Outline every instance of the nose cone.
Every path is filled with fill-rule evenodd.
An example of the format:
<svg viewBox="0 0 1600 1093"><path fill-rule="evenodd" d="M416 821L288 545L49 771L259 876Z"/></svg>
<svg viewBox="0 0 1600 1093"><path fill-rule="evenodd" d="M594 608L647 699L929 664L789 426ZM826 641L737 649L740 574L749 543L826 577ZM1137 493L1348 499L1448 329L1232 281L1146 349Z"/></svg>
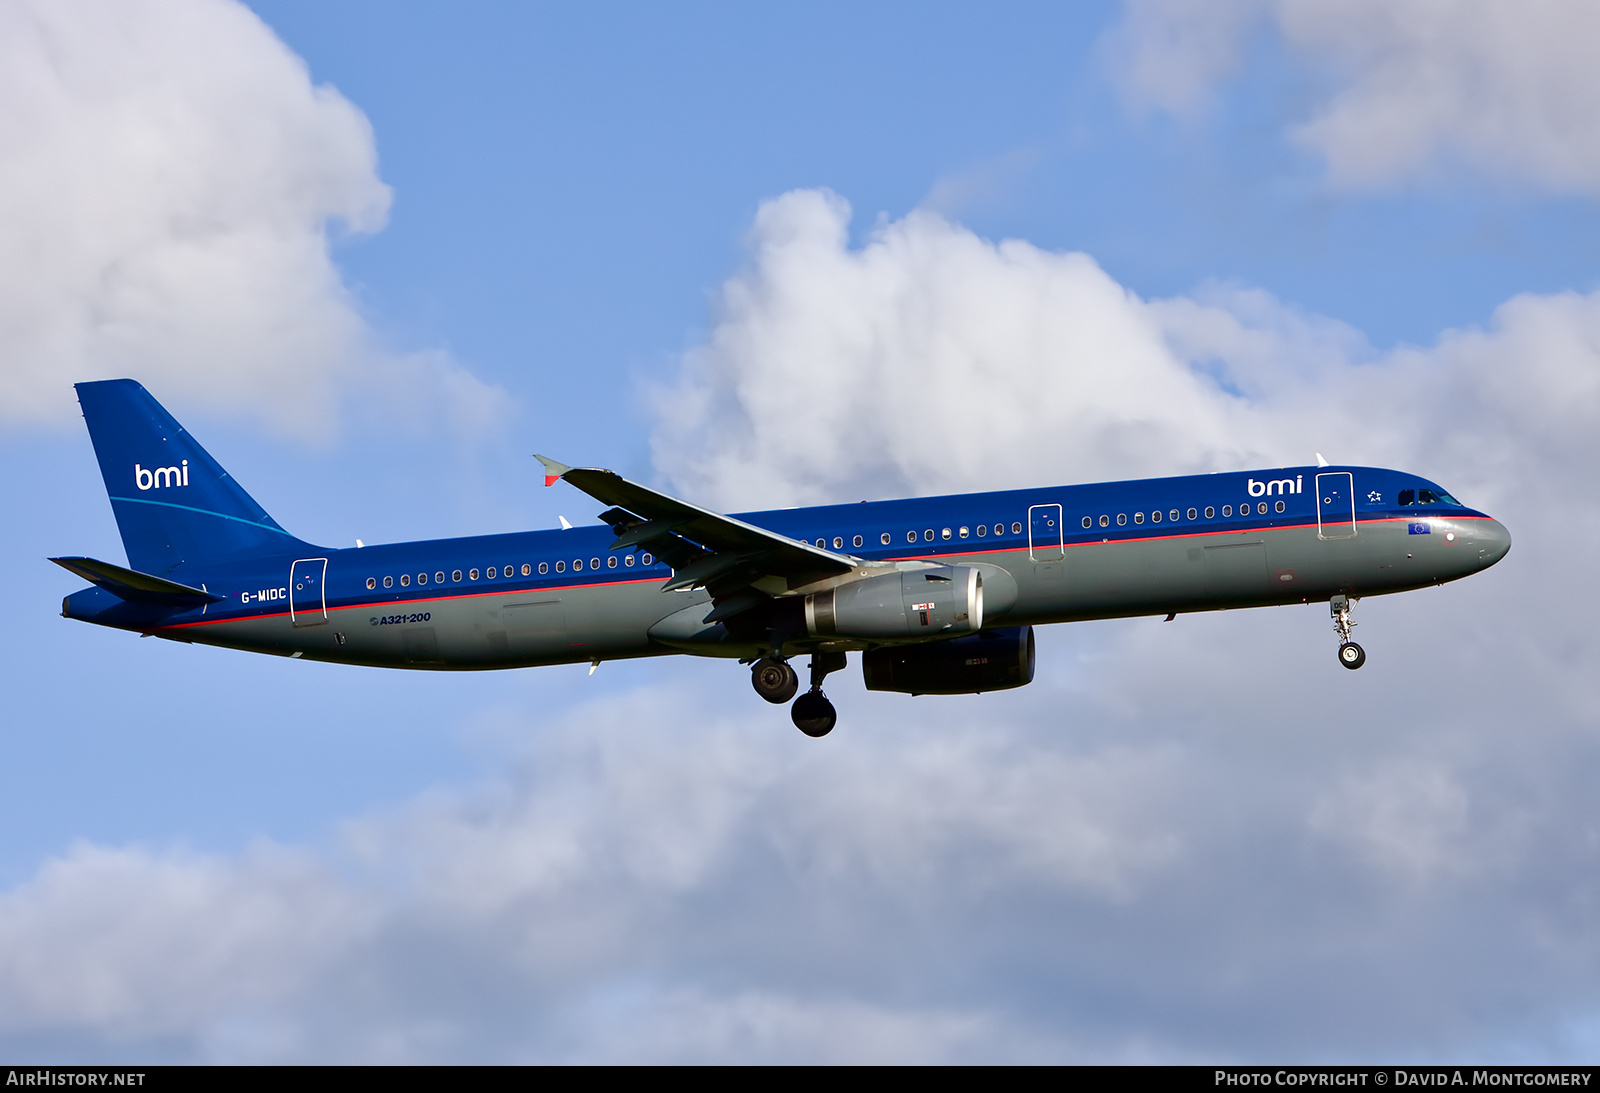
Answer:
<svg viewBox="0 0 1600 1093"><path fill-rule="evenodd" d="M1499 521L1491 519L1479 522L1474 532L1473 540L1477 548L1480 568L1488 568L1502 559L1509 551L1511 544L1511 537L1508 530Z"/></svg>

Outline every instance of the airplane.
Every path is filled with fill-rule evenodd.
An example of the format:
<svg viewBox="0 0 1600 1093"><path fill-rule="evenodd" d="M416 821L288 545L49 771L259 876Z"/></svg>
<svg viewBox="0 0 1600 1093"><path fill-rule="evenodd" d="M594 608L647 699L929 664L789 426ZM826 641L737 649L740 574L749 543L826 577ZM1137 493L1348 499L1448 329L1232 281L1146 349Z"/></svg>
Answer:
<svg viewBox="0 0 1600 1093"><path fill-rule="evenodd" d="M914 694L975 694L1023 686L1034 679L1036 625L1327 601L1345 669L1359 669L1367 654L1350 638L1358 599L1442 584L1485 569L1507 555L1511 538L1504 525L1416 475L1381 468L1318 465L857 503L725 515L673 498L604 469L572 468L542 456L546 487L565 482L604 506L595 525L416 542L334 549L312 545L283 530L138 382L121 378L75 385L127 556L126 567L82 556L49 559L93 585L64 597L63 617L153 636L297 658L404 669L472 670L606 661L673 654L728 658L751 666L752 687L769 703L788 703L795 726L813 738L831 732L838 717L821 684L858 651L867 689ZM809 653L809 689L802 695L790 658Z"/></svg>

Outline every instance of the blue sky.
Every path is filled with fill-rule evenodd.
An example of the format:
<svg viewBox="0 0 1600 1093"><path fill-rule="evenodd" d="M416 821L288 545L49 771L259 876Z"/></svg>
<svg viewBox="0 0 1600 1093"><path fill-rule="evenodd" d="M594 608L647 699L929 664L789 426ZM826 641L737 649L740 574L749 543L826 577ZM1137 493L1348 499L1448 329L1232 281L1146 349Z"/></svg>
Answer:
<svg viewBox="0 0 1600 1093"><path fill-rule="evenodd" d="M30 1059L1157 1061L1591 1058L1600 1003L1591 915L1599 818L1582 774L1597 757L1588 589L1551 578L1585 571L1597 506L1592 437L1600 419L1600 126L1589 21L1557 1L1444 22L1428 4L1016 5L579 7L140 3L75 0L0 15L0 228L0 450L9 520L0 546L23 591L4 636L0 788L0 1045ZM1045 628L1037 683L1008 695L916 701L839 683L842 727L818 746L755 700L731 666L686 660L486 674L408 674L280 661L101 632L56 616L73 583L46 556L123 557L70 384L114 374L139 377L287 528L331 545L541 527L594 515L573 491L542 490L531 451L614 468L725 509L1338 459L1408 467L1504 518L1517 541L1506 563L1469 583L1361 604L1366 669L1338 671L1324 609L1306 608Z"/></svg>

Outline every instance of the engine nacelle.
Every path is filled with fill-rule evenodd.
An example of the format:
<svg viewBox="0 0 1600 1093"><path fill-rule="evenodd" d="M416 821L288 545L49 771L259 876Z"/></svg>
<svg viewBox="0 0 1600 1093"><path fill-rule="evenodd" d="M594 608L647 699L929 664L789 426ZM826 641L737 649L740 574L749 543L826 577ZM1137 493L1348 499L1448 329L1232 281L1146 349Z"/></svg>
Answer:
<svg viewBox="0 0 1600 1093"><path fill-rule="evenodd" d="M825 637L901 639L972 633L981 629L983 617L983 579L978 570L970 567L937 567L884 574L805 596L804 611L808 636Z"/></svg>
<svg viewBox="0 0 1600 1093"><path fill-rule="evenodd" d="M871 690L918 694L971 694L1019 687L1032 682L1035 664L1035 650L1032 626L1024 626L984 631L977 634L922 644L882 647L868 651L861 660L866 687Z"/></svg>

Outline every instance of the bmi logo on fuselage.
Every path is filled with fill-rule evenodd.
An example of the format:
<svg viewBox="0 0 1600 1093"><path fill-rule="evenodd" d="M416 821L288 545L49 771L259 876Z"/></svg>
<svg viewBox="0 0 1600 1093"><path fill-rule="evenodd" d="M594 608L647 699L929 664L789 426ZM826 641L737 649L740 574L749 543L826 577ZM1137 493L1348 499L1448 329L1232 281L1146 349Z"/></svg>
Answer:
<svg viewBox="0 0 1600 1093"><path fill-rule="evenodd" d="M1302 492L1303 482L1303 476L1298 475L1293 479L1284 479L1262 482L1252 478L1247 480L1247 489L1250 497L1259 497L1267 495L1298 494Z"/></svg>
<svg viewBox="0 0 1600 1093"><path fill-rule="evenodd" d="M146 469L136 463L134 468L136 485L142 492L155 488L188 486L188 462L185 458L180 466Z"/></svg>

